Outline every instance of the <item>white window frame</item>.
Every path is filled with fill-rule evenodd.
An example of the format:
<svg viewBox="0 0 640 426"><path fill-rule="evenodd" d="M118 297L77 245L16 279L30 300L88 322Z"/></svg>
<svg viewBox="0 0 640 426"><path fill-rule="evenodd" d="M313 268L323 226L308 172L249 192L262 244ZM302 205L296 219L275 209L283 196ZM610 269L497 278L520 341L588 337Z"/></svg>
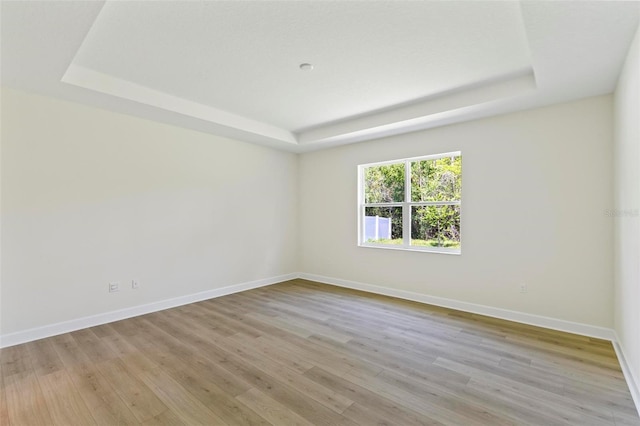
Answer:
<svg viewBox="0 0 640 426"><path fill-rule="evenodd" d="M433 160L449 157L463 156L461 151L456 151L444 153L364 164L358 166L358 218L357 222L358 230L358 246L362 247L394 250L417 251L424 252L461 255L462 242L462 198L458 201L416 202L411 201L411 163L416 161ZM461 221L460 240L460 248L413 246L411 244L411 207L418 206L428 206L431 205L455 205L460 206ZM367 167L388 165L402 163L405 164L405 194L403 202L377 203L365 203L364 172ZM370 243L365 240L364 219L366 207L402 207L403 229L403 243L399 245Z"/></svg>

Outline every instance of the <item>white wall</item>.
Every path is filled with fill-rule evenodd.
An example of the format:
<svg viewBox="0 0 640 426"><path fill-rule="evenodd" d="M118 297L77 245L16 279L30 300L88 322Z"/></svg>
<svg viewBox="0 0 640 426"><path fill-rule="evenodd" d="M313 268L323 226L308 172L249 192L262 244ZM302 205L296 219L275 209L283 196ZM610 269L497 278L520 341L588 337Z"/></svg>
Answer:
<svg viewBox="0 0 640 426"><path fill-rule="evenodd" d="M635 382L636 393L640 384L640 38L639 30L630 49L616 89L614 106L615 116L614 180L615 184L615 209L617 214L614 220L615 256L614 268L615 274L615 327L619 340Z"/></svg>
<svg viewBox="0 0 640 426"><path fill-rule="evenodd" d="M2 238L2 225L1 227L2 217L1 213L2 211L2 161L1 157L2 147L1 139L2 131L2 100L2 87L0 86L0 243ZM2 286L2 253L1 249L2 245L0 244L0 337L2 334L2 299L3 301L2 293L3 295ZM0 13L0 23L1 21L1 11ZM0 10L2 9L0 6Z"/></svg>
<svg viewBox="0 0 640 426"><path fill-rule="evenodd" d="M1 183L3 220L0 331L4 335L64 321L298 271L603 327L613 327L613 220L605 213L612 208L612 98L607 96L312 153L294 155L49 98L3 89ZM463 151L463 255L457 256L369 249L356 247L356 165L364 163L453 150ZM616 272L635 273L635 286L618 284L616 328L632 357L638 353L637 290L637 250L631 256ZM638 132L631 117L637 117L637 99L630 95L639 82L623 77L616 101L620 129ZM638 197L637 143L618 151L620 161L627 165L624 195ZM107 294L107 282L118 280L123 288L119 293ZM637 135L619 137L617 143L638 141ZM141 281L140 290L130 290L131 278ZM622 217L616 223L627 226L638 221ZM519 294L518 284L527 283L530 292Z"/></svg>
<svg viewBox="0 0 640 426"><path fill-rule="evenodd" d="M301 270L311 274L369 284L602 327L613 327L612 256L613 221L604 214L612 205L612 97L605 96L535 110L517 113L400 136L300 155L299 192ZM396 251L357 247L356 165L360 164L458 150L463 151L462 256ZM527 283L529 291L525 295L519 292L518 283Z"/></svg>
<svg viewBox="0 0 640 426"><path fill-rule="evenodd" d="M297 156L252 145L49 98L2 89L2 295L0 335L240 283L296 272L297 212ZM118 293L107 293L107 282L119 280L123 289ZM130 280L140 279L140 289L131 291Z"/></svg>

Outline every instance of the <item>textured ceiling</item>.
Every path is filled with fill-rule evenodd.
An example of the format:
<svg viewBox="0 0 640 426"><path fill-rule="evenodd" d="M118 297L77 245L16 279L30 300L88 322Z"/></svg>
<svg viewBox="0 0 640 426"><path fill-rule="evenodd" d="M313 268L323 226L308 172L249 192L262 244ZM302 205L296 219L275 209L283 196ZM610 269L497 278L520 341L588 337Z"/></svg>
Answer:
<svg viewBox="0 0 640 426"><path fill-rule="evenodd" d="M2 83L190 128L293 151L320 148L611 92L633 35L637 29L640 2L496 2L474 1L445 2L225 1L199 2L164 1L116 2L3 2L2 7ZM300 71L299 63L313 63L313 71Z"/></svg>
<svg viewBox="0 0 640 426"><path fill-rule="evenodd" d="M414 100L530 67L529 53L518 2L443 3L411 2L398 7L396 2L370 2L365 7L359 2L217 2L185 4L177 2L137 3L119 2L105 5L74 60L74 64L170 94L294 131ZM300 63L313 63L314 71L304 72L298 68Z"/></svg>

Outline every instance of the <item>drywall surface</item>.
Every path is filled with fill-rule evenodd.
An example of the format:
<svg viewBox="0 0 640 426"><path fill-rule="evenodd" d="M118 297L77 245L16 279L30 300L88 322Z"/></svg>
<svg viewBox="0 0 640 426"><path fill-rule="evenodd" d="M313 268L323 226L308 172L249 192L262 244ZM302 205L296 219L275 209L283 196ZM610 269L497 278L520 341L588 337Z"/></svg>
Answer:
<svg viewBox="0 0 640 426"><path fill-rule="evenodd" d="M614 153L614 180L615 206L612 217L615 224L614 236L615 308L615 329L635 382L637 392L640 385L640 39L640 29L630 49L615 92L614 109L615 113L614 124L615 144Z"/></svg>
<svg viewBox="0 0 640 426"><path fill-rule="evenodd" d="M608 328L613 326L613 257L612 253L613 223L606 211L612 207L612 97L603 96L545 108L496 117L301 155L299 164L300 270L306 273L363 283ZM357 246L357 164L462 150L463 161L462 230L462 255L387 250ZM528 293L518 291L521 283L527 284Z"/></svg>
<svg viewBox="0 0 640 426"><path fill-rule="evenodd" d="M8 89L2 89L2 279L1 334L14 333L33 328L280 275L296 271L297 213L297 159L294 155L145 120ZM120 282L120 292L108 293L108 282ZM133 279L140 281L138 290L130 288Z"/></svg>

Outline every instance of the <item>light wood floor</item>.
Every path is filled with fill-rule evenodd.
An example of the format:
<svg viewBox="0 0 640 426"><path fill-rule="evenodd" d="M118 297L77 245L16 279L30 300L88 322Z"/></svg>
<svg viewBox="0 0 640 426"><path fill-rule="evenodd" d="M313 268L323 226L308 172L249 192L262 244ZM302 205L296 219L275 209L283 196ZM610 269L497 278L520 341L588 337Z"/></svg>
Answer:
<svg viewBox="0 0 640 426"><path fill-rule="evenodd" d="M1 372L0 425L180 424L231 425L373 425L377 424L398 425L640 425L639 419L612 348L608 342L309 282L298 280L87 329L0 350Z"/></svg>

